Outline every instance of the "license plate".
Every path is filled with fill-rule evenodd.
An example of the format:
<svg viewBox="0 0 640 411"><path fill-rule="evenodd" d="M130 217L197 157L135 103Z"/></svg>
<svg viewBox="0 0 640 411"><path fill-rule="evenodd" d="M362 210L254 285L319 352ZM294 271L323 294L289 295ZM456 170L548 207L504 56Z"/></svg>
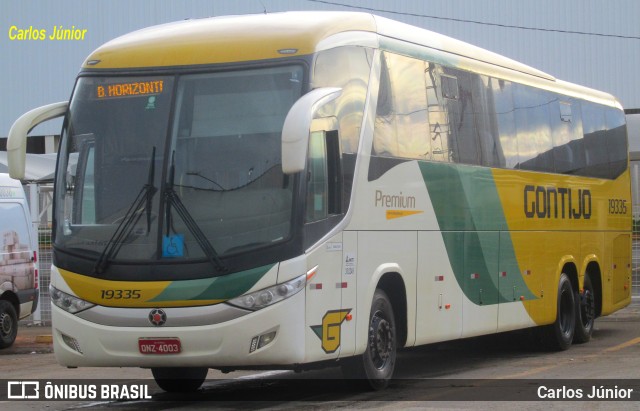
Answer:
<svg viewBox="0 0 640 411"><path fill-rule="evenodd" d="M138 340L139 350L140 354L152 354L159 355L176 354L181 352L181 344L179 338L141 338Z"/></svg>

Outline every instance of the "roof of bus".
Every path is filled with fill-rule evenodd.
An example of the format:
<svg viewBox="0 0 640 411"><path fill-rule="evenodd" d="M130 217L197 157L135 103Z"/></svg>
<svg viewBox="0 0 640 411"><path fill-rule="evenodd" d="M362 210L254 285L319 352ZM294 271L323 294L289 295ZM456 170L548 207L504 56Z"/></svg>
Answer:
<svg viewBox="0 0 640 411"><path fill-rule="evenodd" d="M332 36L345 32L358 33L367 32L450 53L454 56L462 56L551 80L552 76L505 57L434 32L366 13L356 12L339 12L314 11L231 16L187 20L150 27L127 34L108 42L93 52L85 62L85 68L114 68L159 67L223 63L284 57L293 54L303 55L315 52L321 43ZM99 60L99 64L92 65L87 62ZM356 43L361 39L354 35Z"/></svg>
<svg viewBox="0 0 640 411"><path fill-rule="evenodd" d="M231 16L186 20L147 28L127 34L108 42L93 52L85 61L83 68L111 68L158 67L209 64L268 59L313 53L320 41L335 34L347 31L364 31L375 32L375 21L372 15L363 13L323 12L287 12L283 13ZM100 60L100 64L90 65L92 60Z"/></svg>
<svg viewBox="0 0 640 411"><path fill-rule="evenodd" d="M428 56L439 56L448 64L465 69L512 79L551 89L559 89L573 95L616 105L615 99L608 94L556 80L553 76L511 59L469 44L434 32L367 13L348 12L307 11L218 17L180 21L147 28L127 34L106 43L93 52L84 62L83 69L148 68L155 67L190 66L280 58L295 55L304 55L341 44L349 44L379 47L384 43L396 51L415 49L429 50Z"/></svg>

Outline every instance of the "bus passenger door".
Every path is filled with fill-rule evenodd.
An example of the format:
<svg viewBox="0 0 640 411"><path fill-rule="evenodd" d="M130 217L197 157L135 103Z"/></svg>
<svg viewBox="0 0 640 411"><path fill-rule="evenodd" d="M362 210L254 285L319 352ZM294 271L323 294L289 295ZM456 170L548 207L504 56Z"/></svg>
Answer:
<svg viewBox="0 0 640 411"><path fill-rule="evenodd" d="M348 352L353 353L355 341L355 326L349 322L356 297L344 301L343 294L356 292L355 281L355 234L338 233L320 244L319 242L344 218L340 146L335 118L314 119L310 136L306 181L305 246L313 248L308 257L308 268L315 271L307 286L306 312L307 334L307 361L313 361L337 358L348 340Z"/></svg>

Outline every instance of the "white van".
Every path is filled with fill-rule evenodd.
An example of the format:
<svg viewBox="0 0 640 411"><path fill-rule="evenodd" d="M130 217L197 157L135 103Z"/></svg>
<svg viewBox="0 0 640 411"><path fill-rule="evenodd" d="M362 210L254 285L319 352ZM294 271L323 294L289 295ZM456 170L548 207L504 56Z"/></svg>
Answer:
<svg viewBox="0 0 640 411"><path fill-rule="evenodd" d="M5 348L12 345L17 336L18 320L26 317L33 313L37 307L38 300L37 237L30 216L29 208L22 185L18 180L11 179L8 174L0 173L0 348Z"/></svg>

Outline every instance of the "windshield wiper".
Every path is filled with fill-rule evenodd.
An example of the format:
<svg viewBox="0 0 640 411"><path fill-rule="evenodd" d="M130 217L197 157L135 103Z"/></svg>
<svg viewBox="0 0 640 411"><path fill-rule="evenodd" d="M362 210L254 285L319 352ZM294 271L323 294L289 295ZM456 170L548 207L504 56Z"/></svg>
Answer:
<svg viewBox="0 0 640 411"><path fill-rule="evenodd" d="M168 237L172 226L171 221L171 207L173 206L184 222L187 228L191 233L200 247L204 252L208 259L217 271L226 272L228 269L219 257L216 251L207 237L193 218L174 189L175 171L175 150L172 155L172 161L170 169L169 178L164 192L164 196L166 211L166 232Z"/></svg>
<svg viewBox="0 0 640 411"><path fill-rule="evenodd" d="M124 241L129 235L142 216L142 212L146 210L147 230L147 235L149 234L151 225L152 207L152 201L157 189L154 185L156 147L154 146L152 150L151 161L148 174L148 180L139 193L123 217L120 223L101 254L94 267L94 273L98 274L102 274L107 267L111 259L116 256L122 246Z"/></svg>
<svg viewBox="0 0 640 411"><path fill-rule="evenodd" d="M203 175L199 172L195 171L197 172L187 172L186 175L190 175L199 177L206 180L210 182L219 188L221 190L213 190L216 191L228 191L218 183L215 181Z"/></svg>

